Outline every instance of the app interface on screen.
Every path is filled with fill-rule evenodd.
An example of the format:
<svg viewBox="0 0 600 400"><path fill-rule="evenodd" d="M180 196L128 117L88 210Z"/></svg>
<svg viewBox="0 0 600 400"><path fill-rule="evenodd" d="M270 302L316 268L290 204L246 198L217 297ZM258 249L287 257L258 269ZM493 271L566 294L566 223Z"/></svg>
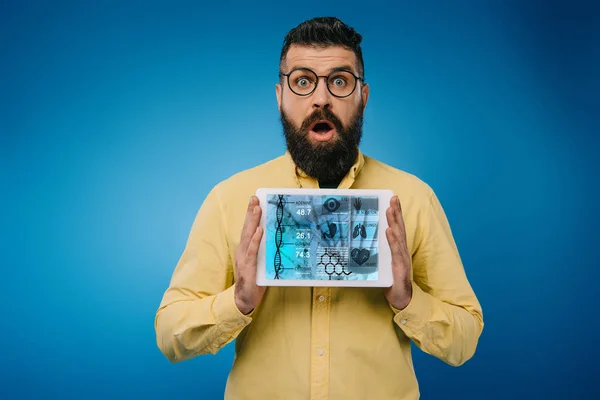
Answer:
<svg viewBox="0 0 600 400"><path fill-rule="evenodd" d="M266 279L295 280L378 280L378 233L379 219L378 196L289 195L268 194L267 198L265 235L266 245Z"/></svg>

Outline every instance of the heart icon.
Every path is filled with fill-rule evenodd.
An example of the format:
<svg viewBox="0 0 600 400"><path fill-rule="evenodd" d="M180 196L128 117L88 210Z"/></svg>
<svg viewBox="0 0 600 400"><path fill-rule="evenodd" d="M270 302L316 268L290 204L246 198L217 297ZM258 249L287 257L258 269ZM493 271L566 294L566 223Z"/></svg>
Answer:
<svg viewBox="0 0 600 400"><path fill-rule="evenodd" d="M367 249L362 249L354 248L351 252L351 256L354 261L359 265L361 265L365 263L370 257L370 251Z"/></svg>

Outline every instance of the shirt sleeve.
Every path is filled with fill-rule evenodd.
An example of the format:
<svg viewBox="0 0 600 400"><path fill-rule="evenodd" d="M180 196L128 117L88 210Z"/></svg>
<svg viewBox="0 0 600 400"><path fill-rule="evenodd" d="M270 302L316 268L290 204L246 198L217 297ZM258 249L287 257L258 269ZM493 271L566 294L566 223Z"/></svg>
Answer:
<svg viewBox="0 0 600 400"><path fill-rule="evenodd" d="M435 194L431 192L430 200L424 212L417 231L416 248L412 258L413 278L413 289L412 298L408 306L400 310L390 305L394 313L394 321L413 342L423 351L434 356L451 365L458 366L469 360L474 354L484 325L481 307L467 279L448 221L441 205Z"/></svg>
<svg viewBox="0 0 600 400"><path fill-rule="evenodd" d="M209 194L202 205L195 219L184 251L173 273L169 286L165 292L155 318L155 327L157 344L162 353L172 362L178 362L206 353L214 354L237 337L242 330L252 321L252 313L245 315L236 307L234 296L233 264L229 255L225 221L218 193L218 185Z"/></svg>

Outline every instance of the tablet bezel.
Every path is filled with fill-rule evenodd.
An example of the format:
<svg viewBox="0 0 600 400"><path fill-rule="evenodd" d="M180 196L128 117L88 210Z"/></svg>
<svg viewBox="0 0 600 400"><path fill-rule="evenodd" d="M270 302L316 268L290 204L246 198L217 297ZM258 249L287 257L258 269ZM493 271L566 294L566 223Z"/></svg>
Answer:
<svg viewBox="0 0 600 400"><path fill-rule="evenodd" d="M325 195L346 196L378 196L379 223L378 232L378 264L379 272L377 280L294 280L266 279L266 265L265 261L266 243L266 234L262 236L257 258L256 285L261 286L300 286L323 287L391 287L393 282L390 247L385 233L388 227L386 211L389 207L390 201L394 194L391 190L361 189L317 189L295 188L259 188L256 192L262 210L260 224L265 233L267 196L271 194L296 195L316 195L321 196Z"/></svg>

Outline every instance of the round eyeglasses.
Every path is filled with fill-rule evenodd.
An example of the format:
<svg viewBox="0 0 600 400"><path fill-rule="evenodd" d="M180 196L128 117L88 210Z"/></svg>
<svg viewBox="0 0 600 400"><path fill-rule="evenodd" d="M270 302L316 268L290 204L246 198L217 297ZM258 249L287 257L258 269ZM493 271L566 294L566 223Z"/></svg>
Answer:
<svg viewBox="0 0 600 400"><path fill-rule="evenodd" d="M329 91L334 97L343 98L350 96L356 88L357 81L361 81L364 85L364 78L358 77L348 70L335 70L327 76L319 76L312 70L304 68L298 68L291 71L287 74L281 73L278 75L287 77L288 85L292 92L299 96L307 96L313 93L316 89L320 78L325 78L326 84Z"/></svg>

